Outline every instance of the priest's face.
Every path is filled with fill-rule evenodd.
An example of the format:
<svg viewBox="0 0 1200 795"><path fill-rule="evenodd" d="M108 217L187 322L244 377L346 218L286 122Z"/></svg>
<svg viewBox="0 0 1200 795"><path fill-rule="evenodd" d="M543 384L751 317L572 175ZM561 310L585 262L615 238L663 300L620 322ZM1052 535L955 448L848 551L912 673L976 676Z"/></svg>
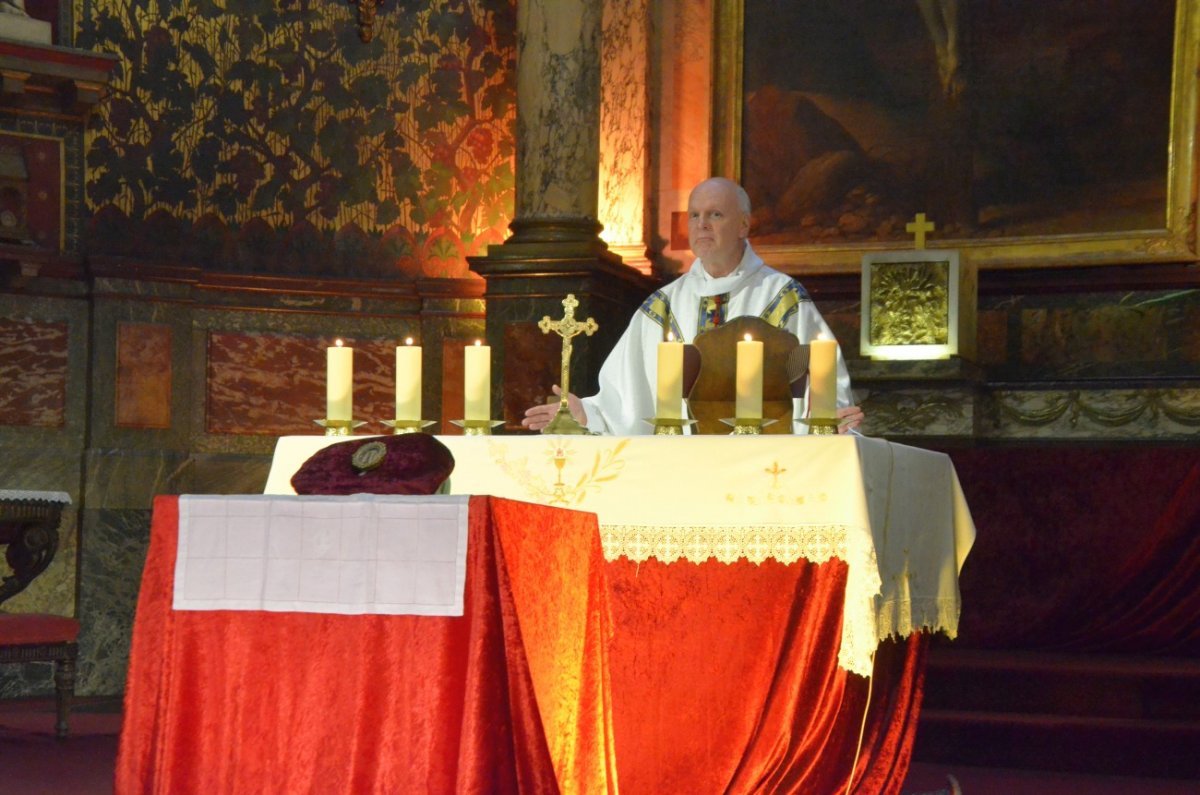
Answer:
<svg viewBox="0 0 1200 795"><path fill-rule="evenodd" d="M694 254L701 259L707 272L714 277L726 276L735 269L741 260L749 230L749 216L739 204L735 184L728 180L715 178L700 183L690 194L688 207L689 227L689 245Z"/></svg>

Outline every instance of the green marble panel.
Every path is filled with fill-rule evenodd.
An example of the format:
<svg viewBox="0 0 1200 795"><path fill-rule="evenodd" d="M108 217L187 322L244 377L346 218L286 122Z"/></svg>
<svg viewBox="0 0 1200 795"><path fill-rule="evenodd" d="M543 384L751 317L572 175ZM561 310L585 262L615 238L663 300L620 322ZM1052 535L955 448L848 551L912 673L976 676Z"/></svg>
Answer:
<svg viewBox="0 0 1200 795"><path fill-rule="evenodd" d="M87 506L92 510L107 509L137 510L150 508L154 495L180 493L185 490L191 462L187 452L163 450L96 449L86 452L86 484Z"/></svg>
<svg viewBox="0 0 1200 795"><path fill-rule="evenodd" d="M84 695L115 695L124 691L136 603L149 542L150 510L92 510L84 510L83 533L88 542L82 550L79 617L82 624L77 684L77 693Z"/></svg>

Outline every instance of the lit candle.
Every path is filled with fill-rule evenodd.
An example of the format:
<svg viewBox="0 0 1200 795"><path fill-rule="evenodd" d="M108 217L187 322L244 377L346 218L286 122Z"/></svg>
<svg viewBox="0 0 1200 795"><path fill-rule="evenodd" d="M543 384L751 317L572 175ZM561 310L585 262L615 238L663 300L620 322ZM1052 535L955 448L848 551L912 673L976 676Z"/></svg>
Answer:
<svg viewBox="0 0 1200 795"><path fill-rule="evenodd" d="M410 337L405 339L405 345L395 347L396 365L395 419L408 421L419 420L421 416L422 384L422 348L413 344L414 340Z"/></svg>
<svg viewBox="0 0 1200 795"><path fill-rule="evenodd" d="M464 420L491 420L490 393L490 346L482 345L480 340L476 340L473 346L467 346L464 350Z"/></svg>
<svg viewBox="0 0 1200 795"><path fill-rule="evenodd" d="M327 407L326 420L348 421L352 419L353 348L344 346L342 339L336 339L335 346L327 348Z"/></svg>
<svg viewBox="0 0 1200 795"><path fill-rule="evenodd" d="M837 344L835 340L825 339L813 339L810 344L810 360L809 364L810 384L809 391L810 417L814 419L834 418L836 413L837 371L836 365L837 355Z"/></svg>
<svg viewBox="0 0 1200 795"><path fill-rule="evenodd" d="M737 343L736 362L736 392L735 417L741 419L760 419L762 415L763 361L763 342L754 340L746 333L744 340Z"/></svg>
<svg viewBox="0 0 1200 795"><path fill-rule="evenodd" d="M668 333L668 340L659 343L658 348L657 371L656 416L661 419L680 419L682 405L682 378L683 346L681 342L675 340L672 334Z"/></svg>

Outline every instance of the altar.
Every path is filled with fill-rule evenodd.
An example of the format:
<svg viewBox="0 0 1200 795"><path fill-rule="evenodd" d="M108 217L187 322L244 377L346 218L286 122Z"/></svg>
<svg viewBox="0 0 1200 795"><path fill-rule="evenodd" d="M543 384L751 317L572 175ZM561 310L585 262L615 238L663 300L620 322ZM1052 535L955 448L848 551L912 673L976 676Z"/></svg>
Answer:
<svg viewBox="0 0 1200 795"><path fill-rule="evenodd" d="M957 575L974 539L974 527L952 465L945 455L857 435L714 437L477 436L439 437L456 457L449 492L490 495L595 513L598 519L613 617L609 664L615 764L621 789L631 793L790 791L827 792L896 792L906 770L919 709L925 631L956 635L959 606ZM315 451L338 440L315 436L280 438L266 492L289 494L291 474Z"/></svg>

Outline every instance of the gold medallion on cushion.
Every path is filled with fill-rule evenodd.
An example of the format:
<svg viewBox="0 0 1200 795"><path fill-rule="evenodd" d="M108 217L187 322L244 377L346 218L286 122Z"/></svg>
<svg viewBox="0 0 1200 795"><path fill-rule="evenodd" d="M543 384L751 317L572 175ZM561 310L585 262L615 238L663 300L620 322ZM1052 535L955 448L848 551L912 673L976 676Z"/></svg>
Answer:
<svg viewBox="0 0 1200 795"><path fill-rule="evenodd" d="M360 446L353 454L351 460L352 466L361 474L379 467L387 457L387 449L383 442L375 441Z"/></svg>

